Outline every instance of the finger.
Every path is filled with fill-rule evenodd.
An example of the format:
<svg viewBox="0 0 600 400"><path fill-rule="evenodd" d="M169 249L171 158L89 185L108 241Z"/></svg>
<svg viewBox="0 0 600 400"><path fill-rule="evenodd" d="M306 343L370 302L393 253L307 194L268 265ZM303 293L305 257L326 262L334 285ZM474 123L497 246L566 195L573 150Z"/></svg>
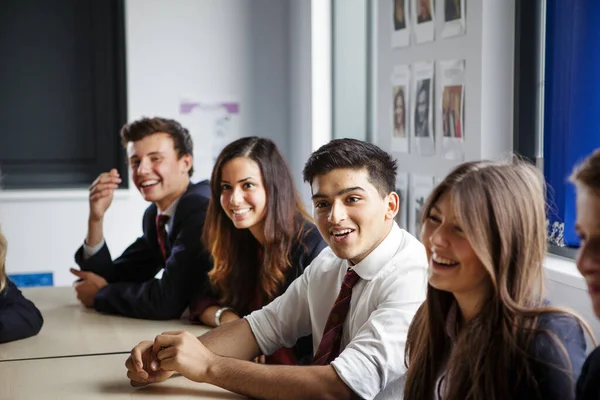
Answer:
<svg viewBox="0 0 600 400"><path fill-rule="evenodd" d="M132 371L128 371L127 374L127 378L130 379L130 385L136 387L145 386L149 383L146 380L140 377L134 372Z"/></svg>
<svg viewBox="0 0 600 400"><path fill-rule="evenodd" d="M143 355L148 352L148 350L151 346L152 342L148 341L143 341L133 348L130 355L133 364L137 371L144 371L144 362Z"/></svg>
<svg viewBox="0 0 600 400"><path fill-rule="evenodd" d="M109 171L109 174L114 177L120 177L119 173L116 168L114 168Z"/></svg>
<svg viewBox="0 0 600 400"><path fill-rule="evenodd" d="M162 335L177 335L187 332L185 331L165 331L167 332L163 332Z"/></svg>
<svg viewBox="0 0 600 400"><path fill-rule="evenodd" d="M178 343L179 339L178 334L174 334L170 333L167 332L160 335L156 336L155 341L154 339L153 350L154 350L158 351L160 347L167 347L172 346Z"/></svg>
<svg viewBox="0 0 600 400"><path fill-rule="evenodd" d="M105 191L106 190L113 190L118 188L118 183L116 182L109 182L107 183L100 183L90 189L90 193L93 194Z"/></svg>
<svg viewBox="0 0 600 400"><path fill-rule="evenodd" d="M91 201L95 201L104 198L109 197L114 194L114 190L108 190L100 192L99 192L89 196Z"/></svg>
<svg viewBox="0 0 600 400"><path fill-rule="evenodd" d="M70 272L76 276L82 279L86 279L89 276L89 272L79 270L72 268L70 268Z"/></svg>
<svg viewBox="0 0 600 400"><path fill-rule="evenodd" d="M166 347L168 348L162 348L156 355L156 359L159 361L165 360L164 359L173 357L177 354L177 350L176 347Z"/></svg>

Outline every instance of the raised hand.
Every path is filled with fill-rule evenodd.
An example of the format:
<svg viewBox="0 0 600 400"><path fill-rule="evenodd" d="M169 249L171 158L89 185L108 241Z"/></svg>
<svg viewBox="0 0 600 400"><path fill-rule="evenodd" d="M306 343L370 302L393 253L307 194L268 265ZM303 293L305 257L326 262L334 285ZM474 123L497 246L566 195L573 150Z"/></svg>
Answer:
<svg viewBox="0 0 600 400"><path fill-rule="evenodd" d="M90 221L101 221L103 218L106 211L109 207L113 199L114 191L122 181L117 170L113 168L109 172L105 172L99 175L89 188L89 197L90 213L89 217Z"/></svg>

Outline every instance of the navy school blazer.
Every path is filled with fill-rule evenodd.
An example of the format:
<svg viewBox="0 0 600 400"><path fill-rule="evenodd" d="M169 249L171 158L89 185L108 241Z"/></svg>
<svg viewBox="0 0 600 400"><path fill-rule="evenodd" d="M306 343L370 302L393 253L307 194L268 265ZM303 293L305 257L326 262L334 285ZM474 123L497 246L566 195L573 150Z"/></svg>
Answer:
<svg viewBox="0 0 600 400"><path fill-rule="evenodd" d="M39 332L43 324L43 319L40 312L33 303L25 298L20 291L11 281L7 279L6 286L0 294L0 343L8 342L33 336Z"/></svg>
<svg viewBox="0 0 600 400"><path fill-rule="evenodd" d="M152 204L146 209L143 219L143 235L127 248L120 257L113 261L106 243L99 252L86 260L83 259L83 245L79 248L75 255L75 260L82 270L93 272L101 276L109 283L99 290L94 300L94 308L100 312L136 318L162 320L179 318L189 304L209 289L207 274L212 267L211 257L200 242L210 195L209 181L205 180L195 184L190 184L177 205L168 237L166 262L164 261L159 247L155 222L157 211L156 205ZM164 268L162 279L156 279L155 275Z"/></svg>

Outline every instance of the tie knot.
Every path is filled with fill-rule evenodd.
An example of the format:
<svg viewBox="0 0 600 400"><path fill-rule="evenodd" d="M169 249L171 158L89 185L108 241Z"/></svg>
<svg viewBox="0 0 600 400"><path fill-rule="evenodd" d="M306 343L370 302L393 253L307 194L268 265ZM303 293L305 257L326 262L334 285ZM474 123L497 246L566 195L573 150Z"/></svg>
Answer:
<svg viewBox="0 0 600 400"><path fill-rule="evenodd" d="M168 222L170 218L170 216L165 214L158 214L156 218L156 224L158 228L162 230L166 225Z"/></svg>
<svg viewBox="0 0 600 400"><path fill-rule="evenodd" d="M351 288L357 283L360 278L358 274L352 269L349 268L346 273L343 280L345 284Z"/></svg>

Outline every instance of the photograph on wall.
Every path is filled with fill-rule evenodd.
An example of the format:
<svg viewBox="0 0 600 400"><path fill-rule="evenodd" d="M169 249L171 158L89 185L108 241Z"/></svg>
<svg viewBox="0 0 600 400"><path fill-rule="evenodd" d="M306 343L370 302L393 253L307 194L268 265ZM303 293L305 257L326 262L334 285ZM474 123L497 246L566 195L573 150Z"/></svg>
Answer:
<svg viewBox="0 0 600 400"><path fill-rule="evenodd" d="M398 172L396 179L395 191L399 197L399 208L398 212L394 218L397 224L402 228L408 231L408 173Z"/></svg>
<svg viewBox="0 0 600 400"><path fill-rule="evenodd" d="M433 0L412 0L412 18L414 35L416 43L422 43L432 41L434 40L435 23L434 2Z"/></svg>
<svg viewBox="0 0 600 400"><path fill-rule="evenodd" d="M466 32L465 4L465 0L444 0L444 22L441 35L443 38L447 38L465 34Z"/></svg>
<svg viewBox="0 0 600 400"><path fill-rule="evenodd" d="M393 22L392 29L392 39L391 43L393 48L402 47L407 47L410 43L410 25L408 15L408 0L391 0L393 4L392 17Z"/></svg>
<svg viewBox="0 0 600 400"><path fill-rule="evenodd" d="M394 66L392 77L391 116L390 115L391 127L391 145L392 151L399 152L408 152L408 133L409 109L408 102L410 91L410 68L406 65Z"/></svg>
<svg viewBox="0 0 600 400"><path fill-rule="evenodd" d="M422 62L414 65L412 75L414 92L411 103L412 104L410 130L411 134L411 153L415 153L427 156L435 154L435 132L433 122L434 69L434 62Z"/></svg>
<svg viewBox="0 0 600 400"><path fill-rule="evenodd" d="M465 60L440 61L439 81L441 86L442 99L439 111L441 115L442 133L443 131L441 147L444 158L454 160L464 160L465 156L464 147L465 133L464 129L465 79Z"/></svg>
<svg viewBox="0 0 600 400"><path fill-rule="evenodd" d="M425 201L434 188L434 180L432 176L412 174L410 179L409 198L409 232L418 238L420 237L421 225L421 217Z"/></svg>

